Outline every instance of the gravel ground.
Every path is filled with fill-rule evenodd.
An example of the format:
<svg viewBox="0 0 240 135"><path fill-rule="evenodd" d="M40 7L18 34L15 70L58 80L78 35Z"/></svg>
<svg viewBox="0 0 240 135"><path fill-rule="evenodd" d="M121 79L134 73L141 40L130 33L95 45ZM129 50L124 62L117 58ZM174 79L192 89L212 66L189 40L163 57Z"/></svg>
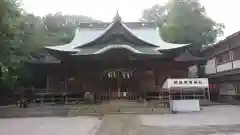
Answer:
<svg viewBox="0 0 240 135"><path fill-rule="evenodd" d="M48 117L44 118L26 118L4 119L0 119L0 135L240 135L240 115L239 117L240 107L238 106L213 106L209 107L204 107L202 112L194 113L171 114L161 115L135 115L133 114L105 115L102 120L96 117L75 117L63 118L58 117L52 118Z"/></svg>
<svg viewBox="0 0 240 135"><path fill-rule="evenodd" d="M229 125L240 124L240 116L239 114L240 110L240 106L221 105L223 106L218 106L204 107L202 111L201 112L187 113L172 114L158 115L142 115L141 118L142 124L148 126L188 126L217 125Z"/></svg>
<svg viewBox="0 0 240 135"><path fill-rule="evenodd" d="M163 135L215 135L240 135L240 116L239 114L240 110L240 106L221 106L204 107L202 112L195 113L169 114L163 115L144 115L140 116L141 122L141 134L145 135L143 134L159 135L159 130L160 132L161 130Z"/></svg>
<svg viewBox="0 0 240 135"><path fill-rule="evenodd" d="M0 119L0 135L94 135L99 126L100 126L101 120L95 117L81 117L59 118L61 117L51 118L48 117L44 118L24 118L4 119Z"/></svg>
<svg viewBox="0 0 240 135"><path fill-rule="evenodd" d="M96 134L97 135L137 135L138 133L138 129L140 122L136 115L126 115L120 114L118 115L105 115L103 119L103 121L99 129Z"/></svg>

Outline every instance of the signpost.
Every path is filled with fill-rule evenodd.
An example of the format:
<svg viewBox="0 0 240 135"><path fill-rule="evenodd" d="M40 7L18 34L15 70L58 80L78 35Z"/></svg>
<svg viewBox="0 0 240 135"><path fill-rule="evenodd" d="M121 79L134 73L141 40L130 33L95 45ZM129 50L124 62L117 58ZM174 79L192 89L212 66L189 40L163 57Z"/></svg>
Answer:
<svg viewBox="0 0 240 135"><path fill-rule="evenodd" d="M188 88L193 87L204 88L208 88L209 82L208 84L208 79L206 78L188 78L186 79L168 79L168 88L174 87L181 88Z"/></svg>
<svg viewBox="0 0 240 135"><path fill-rule="evenodd" d="M167 89L169 94L170 106L170 111L183 112L200 111L200 106L198 97L197 99L193 97L192 99L184 99L172 100L171 95L171 93L172 91L181 93L181 98L183 95L184 91L189 91L185 93L187 93L191 92L195 95L195 92L200 90L201 91L202 89L204 98L205 100L205 92L207 89L208 95L208 100L210 100L209 85L208 78L182 78L174 79L171 78L167 79L163 86L163 89Z"/></svg>

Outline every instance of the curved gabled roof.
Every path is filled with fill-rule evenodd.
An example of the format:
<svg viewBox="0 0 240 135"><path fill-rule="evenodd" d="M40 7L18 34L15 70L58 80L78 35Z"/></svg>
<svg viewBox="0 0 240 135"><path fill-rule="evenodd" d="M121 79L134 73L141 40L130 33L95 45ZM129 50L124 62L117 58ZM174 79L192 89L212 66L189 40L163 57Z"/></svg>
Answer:
<svg viewBox="0 0 240 135"><path fill-rule="evenodd" d="M117 19L113 19L115 20L110 24L108 26L100 35L91 41L84 44L80 44L75 48L80 48L84 46L87 46L91 44L98 43L99 40L101 43L101 39L105 37L108 33L112 34L119 33L120 35L120 31L124 33L121 33L122 35L127 34L129 34L127 35L133 38L133 40L140 42L142 44L146 44L144 45L154 47L158 47L160 46L156 44L152 41L145 38L145 39L137 34L135 31L135 33L129 28L117 17L114 18L118 18ZM149 32L145 30L144 32L147 34Z"/></svg>
<svg viewBox="0 0 240 135"><path fill-rule="evenodd" d="M67 44L55 46L45 47L45 48L53 50L61 51L66 52L73 52L80 53L82 49L87 48L85 47L90 47L93 45L97 46L102 40L102 39L107 37L107 35L116 34L117 30L121 29L123 31L129 35L126 35L136 42L136 46L140 46L142 43L141 47L147 47L154 48L154 50L165 50L177 48L182 47L187 45L185 44L174 44L166 42L162 40L160 35L158 34L160 33L156 26L155 27L154 23L134 22L123 23L121 20L120 16L117 14L115 18L112 23L83 23L83 25L80 24L80 28L77 28L75 32L75 36L71 42ZM106 44L105 42L106 46L108 46L107 42ZM117 33L120 34L125 34L123 33ZM127 43L123 43L121 44L125 44Z"/></svg>

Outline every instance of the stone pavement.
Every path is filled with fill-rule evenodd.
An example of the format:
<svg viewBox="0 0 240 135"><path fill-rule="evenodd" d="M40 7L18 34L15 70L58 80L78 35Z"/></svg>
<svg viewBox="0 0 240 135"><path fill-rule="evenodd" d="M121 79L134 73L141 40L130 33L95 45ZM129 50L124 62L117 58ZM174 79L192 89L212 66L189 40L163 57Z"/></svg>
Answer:
<svg viewBox="0 0 240 135"><path fill-rule="evenodd" d="M228 106L222 105L224 106L218 106L204 107L202 112L194 113L171 114L159 115L136 115L130 114L126 115L120 114L122 115L105 115L103 118L102 124L96 134L97 135L160 135L219 135L240 135L240 115L239 117L240 107L238 106Z"/></svg>
<svg viewBox="0 0 240 135"><path fill-rule="evenodd" d="M102 123L96 134L97 135L137 135L138 131L138 129L140 122L136 115L124 114L126 115L120 114L116 115L104 115Z"/></svg>
<svg viewBox="0 0 240 135"><path fill-rule="evenodd" d="M240 115L239 117L240 106L227 106L223 105L223 106L204 107L202 112L196 113L186 113L178 114L156 115L141 115L140 117L142 125L140 129L142 133L138 135L142 135L147 134L155 135L159 135L159 131L163 135L240 135Z"/></svg>
<svg viewBox="0 0 240 135"><path fill-rule="evenodd" d="M101 123L101 122L102 121L95 117L90 117L83 116L79 117L71 117L67 118L57 117L34 118L24 118L4 119L0 119L0 135L94 135Z"/></svg>
<svg viewBox="0 0 240 135"><path fill-rule="evenodd" d="M214 126L206 126L188 127L177 127L171 126L165 127L143 126L139 129L139 134L137 135L240 135L240 125L233 125L225 126L218 125Z"/></svg>
<svg viewBox="0 0 240 135"><path fill-rule="evenodd" d="M106 115L101 119L94 117L88 117L84 116L78 117L70 117L66 118L58 117L29 118L1 119L0 120L0 135L240 135L240 115L239 117L240 107L238 106L213 106L211 107L204 107L202 112L196 113L171 114L161 115L142 115L126 114L110 115Z"/></svg>

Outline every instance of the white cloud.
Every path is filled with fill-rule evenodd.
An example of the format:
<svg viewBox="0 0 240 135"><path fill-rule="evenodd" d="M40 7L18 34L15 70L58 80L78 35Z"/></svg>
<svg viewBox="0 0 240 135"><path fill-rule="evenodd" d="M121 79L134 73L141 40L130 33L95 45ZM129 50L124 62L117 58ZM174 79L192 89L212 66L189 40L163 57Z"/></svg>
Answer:
<svg viewBox="0 0 240 135"><path fill-rule="evenodd" d="M140 18L142 10L150 7L155 4L162 4L168 0L23 0L23 7L26 11L34 13L34 14L42 16L48 13L62 12L64 14L71 14L84 15L88 16L105 21L111 21L115 14L118 9L123 21L136 21ZM239 9L240 1L238 0L200 0L206 8L207 12L213 19L226 25L225 36L240 30L240 18L237 17L237 14L240 13L240 7Z"/></svg>

